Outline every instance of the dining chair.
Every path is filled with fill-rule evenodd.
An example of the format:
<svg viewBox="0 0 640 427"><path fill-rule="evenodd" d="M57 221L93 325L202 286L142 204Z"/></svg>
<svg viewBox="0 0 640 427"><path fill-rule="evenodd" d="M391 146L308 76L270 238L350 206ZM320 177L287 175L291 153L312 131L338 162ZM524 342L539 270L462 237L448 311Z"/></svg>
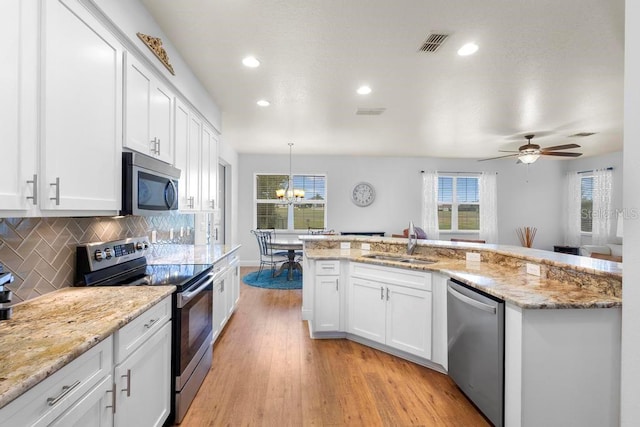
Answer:
<svg viewBox="0 0 640 427"><path fill-rule="evenodd" d="M275 277L275 266L289 261L285 251L284 255L281 253L274 253L271 248L272 235L271 232L263 230L250 230L255 236L259 245L260 263L259 271L257 277L259 277L265 265L269 265L272 272L272 277Z"/></svg>
<svg viewBox="0 0 640 427"><path fill-rule="evenodd" d="M260 228L256 230L263 232L267 232L271 234L271 241L273 241L277 240L277 236L275 228ZM287 251L275 251L275 252L271 249L269 248L270 251L273 252L273 255L283 256L287 256Z"/></svg>

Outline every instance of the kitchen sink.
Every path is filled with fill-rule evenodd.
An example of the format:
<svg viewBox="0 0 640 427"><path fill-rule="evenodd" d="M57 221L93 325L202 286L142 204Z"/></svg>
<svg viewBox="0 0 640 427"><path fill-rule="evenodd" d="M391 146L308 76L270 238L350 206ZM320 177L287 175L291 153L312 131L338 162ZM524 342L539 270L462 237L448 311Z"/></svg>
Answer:
<svg viewBox="0 0 640 427"><path fill-rule="evenodd" d="M369 254L367 255L363 255L364 258L387 261L391 261L409 264L424 265L432 264L436 262L431 260L414 258L409 258L405 256L400 255L400 256L389 255L379 254Z"/></svg>

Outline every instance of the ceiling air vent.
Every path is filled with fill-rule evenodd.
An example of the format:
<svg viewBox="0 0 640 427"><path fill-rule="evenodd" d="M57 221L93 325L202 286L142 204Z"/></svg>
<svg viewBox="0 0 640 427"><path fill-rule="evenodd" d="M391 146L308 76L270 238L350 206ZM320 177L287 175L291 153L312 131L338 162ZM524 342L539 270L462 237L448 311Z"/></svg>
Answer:
<svg viewBox="0 0 640 427"><path fill-rule="evenodd" d="M437 51L440 47L447 39L449 36L448 34L440 33L432 33L428 35L428 36L425 42L420 46L419 51L433 53Z"/></svg>
<svg viewBox="0 0 640 427"><path fill-rule="evenodd" d="M380 115L386 111L386 108L358 108L356 112L356 115L364 115L375 116Z"/></svg>
<svg viewBox="0 0 640 427"><path fill-rule="evenodd" d="M586 137L596 134L593 132L581 132L577 133L569 136L572 137Z"/></svg>

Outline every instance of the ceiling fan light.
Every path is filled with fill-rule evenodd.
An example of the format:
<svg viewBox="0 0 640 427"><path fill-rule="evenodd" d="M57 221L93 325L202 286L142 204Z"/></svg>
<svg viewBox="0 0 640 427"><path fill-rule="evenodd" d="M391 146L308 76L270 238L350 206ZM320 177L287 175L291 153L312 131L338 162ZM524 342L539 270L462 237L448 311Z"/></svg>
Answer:
<svg viewBox="0 0 640 427"><path fill-rule="evenodd" d="M530 164L535 162L540 156L540 154L529 153L527 154L523 154L519 156L518 155L518 159L523 163L526 164Z"/></svg>

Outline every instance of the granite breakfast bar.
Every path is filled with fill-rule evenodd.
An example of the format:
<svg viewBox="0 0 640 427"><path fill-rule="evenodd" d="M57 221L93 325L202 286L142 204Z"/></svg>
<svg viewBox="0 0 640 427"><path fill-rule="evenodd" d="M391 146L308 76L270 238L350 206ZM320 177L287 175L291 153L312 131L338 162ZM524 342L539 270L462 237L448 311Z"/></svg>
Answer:
<svg viewBox="0 0 640 427"><path fill-rule="evenodd" d="M305 268L302 316L309 321L311 336L315 338L348 338L446 373L447 368L446 285L449 277L505 301L505 426L537 425L619 425L620 343L622 293L622 265L617 263L539 250L508 246L438 241L420 241L413 255L407 255L407 240L400 238L366 238L351 236L300 236L304 242ZM419 357L364 338L351 324L351 311L359 309L352 300L354 283L360 280L354 272L368 269L379 276L370 275L369 280L382 284L390 272L420 274L426 277L429 299L431 352L429 357ZM337 329L329 332L321 327L318 317L328 312L321 304L331 301L322 295L323 273L320 269L333 262L337 267L333 273L341 285L334 302L339 301ZM407 262L408 259L429 260L433 263ZM466 261L479 257L480 261ZM324 325L332 323L322 319ZM467 253L477 254L468 258Z"/></svg>

